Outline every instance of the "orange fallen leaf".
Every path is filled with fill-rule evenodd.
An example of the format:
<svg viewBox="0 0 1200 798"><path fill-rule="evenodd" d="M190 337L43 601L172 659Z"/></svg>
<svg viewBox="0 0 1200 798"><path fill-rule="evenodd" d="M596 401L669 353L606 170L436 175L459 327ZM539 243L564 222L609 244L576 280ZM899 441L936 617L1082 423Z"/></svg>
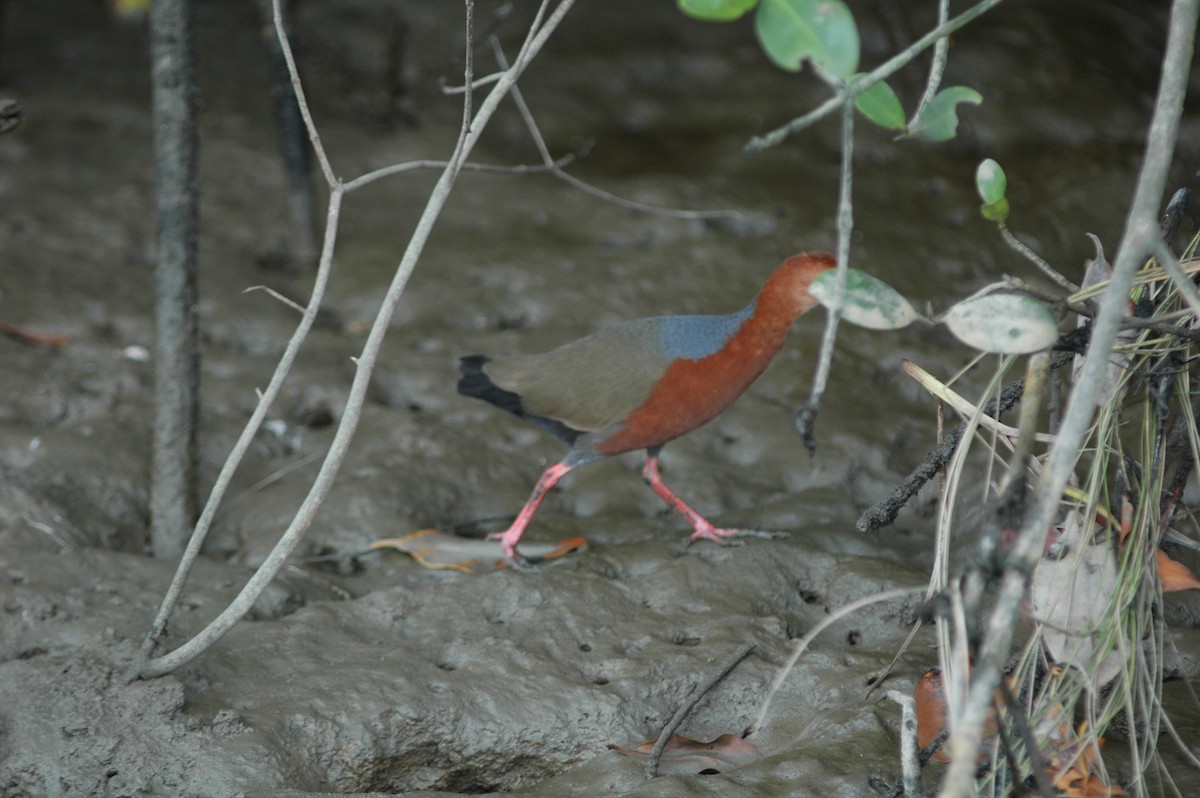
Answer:
<svg viewBox="0 0 1200 798"><path fill-rule="evenodd" d="M1066 741L1070 733L1070 726L1064 722L1060 726L1057 734L1052 736L1047 743L1060 746L1057 751L1045 751L1048 760L1047 771L1054 780L1054 786L1073 798L1106 798L1125 795L1123 788L1117 785L1110 785L1091 772L1100 758L1100 749L1104 743L1104 738L1088 738L1086 722L1080 724L1075 741Z"/></svg>
<svg viewBox="0 0 1200 798"><path fill-rule="evenodd" d="M918 747L925 751L947 727L949 712L943 677L939 668L933 668L924 672L915 689L913 696L916 710L918 730L917 735ZM994 707L989 711L988 721L984 729L984 740L979 751L980 763L990 758L992 744L989 740L996 731L996 714ZM940 745L930 756L933 761L944 763L950 763L950 757ZM1006 681L1011 686L1011 677L1006 677Z"/></svg>
<svg viewBox="0 0 1200 798"><path fill-rule="evenodd" d="M424 529L403 537L377 540L371 543L369 548L373 551L389 548L407 553L424 567L432 569L450 569L465 573L479 574L505 567L508 563L499 541L461 537L434 529ZM521 552L531 559L554 559L586 546L586 540L580 536L563 540L556 544L521 543Z"/></svg>
<svg viewBox="0 0 1200 798"><path fill-rule="evenodd" d="M709 742L701 742L675 733L668 741L659 764L660 773L675 775L712 775L753 762L760 756L756 748L737 735L724 734ZM608 748L624 755L642 759L648 758L657 741L651 741L632 749L610 744Z"/></svg>
<svg viewBox="0 0 1200 798"><path fill-rule="evenodd" d="M920 679L914 691L914 699L918 724L917 737L919 749L925 750L945 730L948 720L948 707L942 674L939 669L934 668L925 672ZM940 746L931 756L934 761L946 763L951 760Z"/></svg>
<svg viewBox="0 0 1200 798"><path fill-rule="evenodd" d="M1191 589L1200 589L1200 582L1190 569L1169 556L1160 549L1156 551L1158 572L1163 592L1173 592Z"/></svg>
<svg viewBox="0 0 1200 798"><path fill-rule="evenodd" d="M1159 578L1163 592L1176 592L1189 589L1200 589L1200 580L1185 566L1172 558L1159 548L1156 555ZM1122 519L1120 530L1120 541L1125 541L1132 527L1133 504L1128 498L1123 496L1121 505Z"/></svg>
<svg viewBox="0 0 1200 798"><path fill-rule="evenodd" d="M48 347L61 347L68 343L69 336L61 334L44 333L27 329L11 322L0 320L0 333L30 345Z"/></svg>
<svg viewBox="0 0 1200 798"><path fill-rule="evenodd" d="M1119 786L1109 785L1094 775L1082 775L1069 772L1064 777L1055 783L1056 787L1063 791L1063 795L1075 798L1108 798L1112 796L1123 796L1126 792Z"/></svg>

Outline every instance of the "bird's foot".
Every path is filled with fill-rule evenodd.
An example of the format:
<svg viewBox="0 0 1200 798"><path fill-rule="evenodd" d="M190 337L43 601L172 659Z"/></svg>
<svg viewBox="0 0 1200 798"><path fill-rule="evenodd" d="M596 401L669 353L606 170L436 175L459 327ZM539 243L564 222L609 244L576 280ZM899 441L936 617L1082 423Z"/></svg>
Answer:
<svg viewBox="0 0 1200 798"><path fill-rule="evenodd" d="M535 572L543 570L542 562L542 558L527 558L514 549L508 556L509 564L514 570L526 572Z"/></svg>
<svg viewBox="0 0 1200 798"><path fill-rule="evenodd" d="M744 538L777 539L783 539L787 537L786 533L754 529L732 529L718 528L710 525L698 527L694 533L683 540L686 547L699 540L707 540L723 546L737 546L744 545Z"/></svg>
<svg viewBox="0 0 1200 798"><path fill-rule="evenodd" d="M508 562L515 570L526 571L540 571L543 558L539 557L528 558L517 551L516 545L519 539L519 534L514 540L507 531L490 533L486 536L486 540L497 540L501 542L501 549Z"/></svg>

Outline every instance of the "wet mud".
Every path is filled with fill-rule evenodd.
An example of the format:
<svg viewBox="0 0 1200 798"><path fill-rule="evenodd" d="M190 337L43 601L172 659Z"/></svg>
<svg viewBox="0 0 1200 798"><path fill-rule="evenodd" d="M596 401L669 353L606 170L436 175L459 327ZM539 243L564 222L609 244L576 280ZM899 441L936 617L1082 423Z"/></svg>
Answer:
<svg viewBox="0 0 1200 798"><path fill-rule="evenodd" d="M745 211L737 225L643 215L587 195L547 175L464 174L400 304L351 453L295 559L242 623L212 649L171 676L127 685L123 677L175 567L146 556L152 379L153 181L145 30L113 22L97 4L7 3L0 47L0 81L25 107L27 125L0 139L0 319L71 337L55 350L0 339L0 787L4 795L308 796L332 793L700 796L858 796L872 793L869 778L897 779L899 710L865 689L905 639L919 599L876 605L830 627L788 676L755 743L760 759L716 775L645 778L641 762L608 749L652 740L693 689L744 642L756 648L686 719L680 733L704 741L748 726L797 639L839 606L884 589L923 586L931 557L932 495L927 489L894 526L870 538L853 531L857 514L903 478L935 440L933 406L897 369L904 356L947 374L968 356L939 330L882 335L844 326L817 430L818 452L806 452L791 423L808 394L823 313L803 317L772 367L727 414L664 450L665 479L718 524L781 531L783 539L681 548L684 527L642 483L637 453L580 469L549 497L527 534L540 543L582 534L590 547L532 574L507 570L483 576L426 570L397 552L367 553L369 542L429 527L479 534L502 527L561 448L540 430L454 392L459 354L541 351L612 322L661 313L730 312L743 306L776 263L795 251L834 246L839 132L831 120L763 155L743 154L745 139L797 116L824 97L816 82L768 67L748 25L710 26L684 18L671 3L581 3L521 83L553 154L586 152L571 172L629 200L669 207ZM1066 274L1081 272L1092 232L1116 247L1156 86L1165 20L1164 6L1011 3L954 38L947 82L979 89L985 104L962 111L961 137L942 146L905 142L860 126L853 259L917 301L943 305L1008 272L1038 280L977 215L972 176L981 157L1001 158L1009 172L1013 229ZM196 5L201 89L201 488L207 490L267 381L298 316L255 285L304 300L310 277L272 269L287 230L284 185L254 4L211 1ZM347 197L327 305L283 393L236 479L164 643L174 648L221 611L290 522L340 419L356 356L434 178L432 171L384 180ZM402 159L448 157L462 109L436 87L461 75L459 4L304 3L295 29L310 99L337 174L346 178ZM868 65L925 29L929 21L879 4L858 9ZM484 136L475 161L534 164L538 154L511 103ZM1200 604L1186 596L1169 607L1183 671L1196 681ZM936 658L926 634L902 657L888 686L907 691ZM1196 171L1200 125L1194 111L1185 117L1172 187ZM920 95L924 74L912 69L894 84L909 108ZM522 7L497 32L512 53L530 11ZM1200 739L1196 717L1176 718L1185 739Z"/></svg>

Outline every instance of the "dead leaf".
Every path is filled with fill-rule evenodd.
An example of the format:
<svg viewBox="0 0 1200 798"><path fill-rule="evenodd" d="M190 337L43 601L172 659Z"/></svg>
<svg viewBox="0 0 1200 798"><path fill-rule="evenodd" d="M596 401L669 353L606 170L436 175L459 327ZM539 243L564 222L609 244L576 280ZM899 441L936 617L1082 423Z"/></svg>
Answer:
<svg viewBox="0 0 1200 798"><path fill-rule="evenodd" d="M1159 548L1156 552L1157 569L1163 593L1181 591L1189 589L1200 589L1200 580L1186 566L1170 557ZM1133 505L1127 496L1123 496L1121 504L1122 519L1120 529L1120 539L1124 543L1132 528Z"/></svg>
<svg viewBox="0 0 1200 798"><path fill-rule="evenodd" d="M371 543L369 547L372 551L391 548L408 554L424 567L432 569L450 569L465 573L479 574L493 571L509 565L499 541L473 538L465 538L433 529L424 529L403 537L377 540ZM586 546L586 540L581 537L572 537L555 544L522 543L521 552L531 559L554 559Z"/></svg>
<svg viewBox="0 0 1200 798"><path fill-rule="evenodd" d="M1109 366L1101 389L1097 395L1097 406L1102 408L1115 398L1118 405L1122 402L1128 390L1128 384L1121 384L1129 365L1131 357L1127 351L1115 351L1122 347L1127 347L1136 342L1138 331L1132 329L1119 331L1114 344L1114 350L1110 356ZM1095 248L1095 257L1088 262L1081 290L1111 279L1113 270L1104 253L1102 244L1097 236L1087 233ZM1072 383L1076 382L1083 367L1084 357L1077 355L1074 359L1072 374ZM1077 328L1089 323L1090 319L1080 315L1077 319ZM1127 314L1132 315L1134 310L1132 302L1127 302ZM1098 307L1096 300L1088 300L1088 304L1094 308Z"/></svg>
<svg viewBox="0 0 1200 798"><path fill-rule="evenodd" d="M1047 761L1047 773L1052 778L1055 787L1063 791L1064 795L1076 798L1105 798L1125 795L1125 791L1120 786L1110 785L1092 772L1100 759L1100 750L1105 740L1089 735L1087 723L1082 723L1073 737L1068 723L1064 719L1054 733L1046 738L1046 748L1043 753ZM1066 713L1057 705L1059 718Z"/></svg>
<svg viewBox="0 0 1200 798"><path fill-rule="evenodd" d="M1034 617L1041 625L1043 644L1053 661L1075 665L1090 677L1096 690L1106 684L1120 672L1122 663L1119 651L1111 650L1100 663L1092 663L1098 648L1098 629L1108 614L1118 577L1118 570L1112 547L1106 544L1089 544L1080 513L1072 512L1064 521L1058 540L1038 562L1031 581L1030 596Z"/></svg>
<svg viewBox="0 0 1200 798"><path fill-rule="evenodd" d="M1200 589L1200 582L1191 570L1159 549L1156 551L1158 572L1163 592L1175 592L1190 589Z"/></svg>
<svg viewBox="0 0 1200 798"><path fill-rule="evenodd" d="M660 773L672 775L714 775L756 761L760 756L756 748L737 735L724 734L709 742L702 742L676 734L669 739L661 757L659 769ZM650 741L633 750L610 743L608 748L619 753L641 759L648 759L657 741Z"/></svg>
<svg viewBox="0 0 1200 798"><path fill-rule="evenodd" d="M69 341L69 336L61 334L56 334L33 331L10 322L0 320L0 333L30 345L56 348L66 345Z"/></svg>
<svg viewBox="0 0 1200 798"><path fill-rule="evenodd" d="M914 691L918 730L917 733L918 745L921 750L926 750L947 727L949 713L943 678L940 670L935 668L925 672L920 679ZM948 764L949 758L940 746L930 757L935 761Z"/></svg>

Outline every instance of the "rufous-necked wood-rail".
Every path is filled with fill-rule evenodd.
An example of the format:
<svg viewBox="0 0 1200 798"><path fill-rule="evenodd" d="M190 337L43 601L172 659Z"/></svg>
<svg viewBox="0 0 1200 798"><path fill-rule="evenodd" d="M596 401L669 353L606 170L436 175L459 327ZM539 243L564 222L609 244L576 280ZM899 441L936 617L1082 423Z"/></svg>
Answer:
<svg viewBox="0 0 1200 798"><path fill-rule="evenodd" d="M664 484L659 471L659 455L663 445L707 423L731 405L765 369L782 345L791 324L817 303L808 290L813 279L836 263L829 253L799 253L788 258L772 272L755 298L743 310L727 315L662 316L635 320L611 327L541 354L492 357L473 355L461 358L458 391L536 423L572 447L564 459L546 469L513 524L499 536L504 553L515 562L524 562L515 549L545 495L562 477L577 467L632 450L645 449L647 454L643 477L652 489L693 526L692 539L725 540L740 531L715 527Z"/></svg>

